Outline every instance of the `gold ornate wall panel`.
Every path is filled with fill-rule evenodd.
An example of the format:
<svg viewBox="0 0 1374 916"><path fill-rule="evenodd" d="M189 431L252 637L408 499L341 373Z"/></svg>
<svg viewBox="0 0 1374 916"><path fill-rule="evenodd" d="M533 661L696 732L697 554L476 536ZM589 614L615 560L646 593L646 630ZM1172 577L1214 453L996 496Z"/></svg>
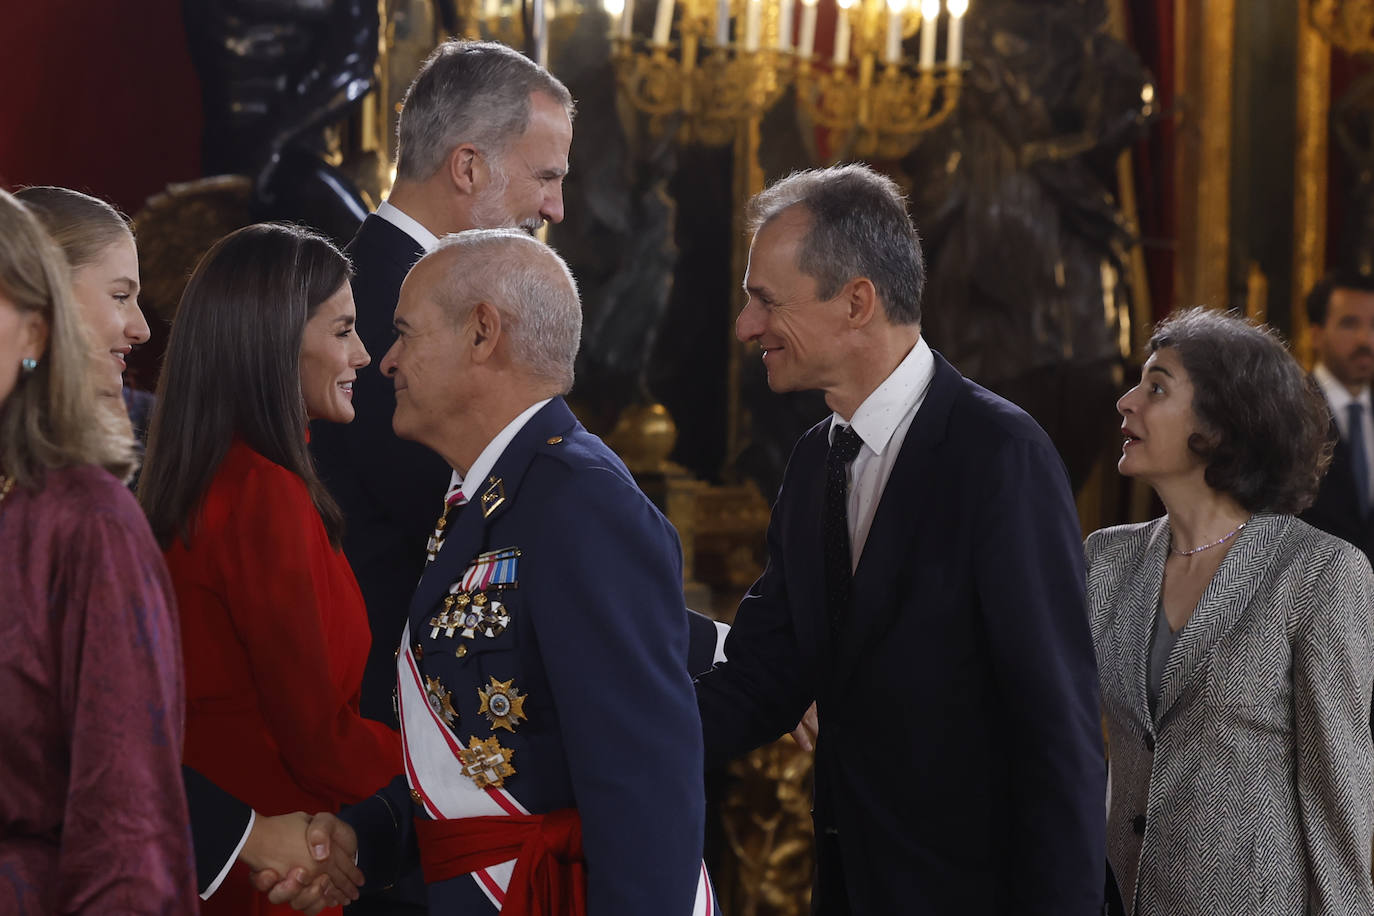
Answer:
<svg viewBox="0 0 1374 916"><path fill-rule="evenodd" d="M1236 0L1175 0L1175 82L1179 113L1176 153L1176 208L1178 235L1175 268L1175 302L1181 306L1204 304L1223 307L1229 304L1228 275L1230 241L1230 172Z"/></svg>
<svg viewBox="0 0 1374 916"><path fill-rule="evenodd" d="M1294 347L1303 365L1311 365L1310 336L1302 299L1325 270L1326 257L1331 48L1329 44L1312 25L1305 7L1299 11L1298 32L1296 138L1294 169L1294 233L1291 335Z"/></svg>

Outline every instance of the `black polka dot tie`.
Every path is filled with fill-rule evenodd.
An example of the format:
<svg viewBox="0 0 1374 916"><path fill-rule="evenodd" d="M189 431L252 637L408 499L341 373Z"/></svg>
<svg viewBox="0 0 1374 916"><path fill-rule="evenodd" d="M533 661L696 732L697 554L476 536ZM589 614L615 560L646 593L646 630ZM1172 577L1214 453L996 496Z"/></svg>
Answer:
<svg viewBox="0 0 1374 916"><path fill-rule="evenodd" d="M827 609L832 635L837 637L849 607L852 574L851 569L852 562L847 515L848 469L863 444L860 436L847 426L836 427L826 461L826 478L823 523Z"/></svg>

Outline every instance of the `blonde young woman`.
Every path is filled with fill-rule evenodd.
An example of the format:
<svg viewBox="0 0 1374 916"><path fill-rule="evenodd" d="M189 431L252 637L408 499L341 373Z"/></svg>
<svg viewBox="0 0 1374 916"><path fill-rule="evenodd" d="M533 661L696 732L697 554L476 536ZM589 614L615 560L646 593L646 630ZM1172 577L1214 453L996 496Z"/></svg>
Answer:
<svg viewBox="0 0 1374 916"><path fill-rule="evenodd" d="M67 265L32 213L12 196L0 191L0 596L4 596L0 621L0 752L0 912L182 914L195 912L195 882L184 795L166 788L179 785L184 695L171 583L143 515L122 481L134 467L133 443L125 417L102 406L90 364L90 343L72 295Z"/></svg>

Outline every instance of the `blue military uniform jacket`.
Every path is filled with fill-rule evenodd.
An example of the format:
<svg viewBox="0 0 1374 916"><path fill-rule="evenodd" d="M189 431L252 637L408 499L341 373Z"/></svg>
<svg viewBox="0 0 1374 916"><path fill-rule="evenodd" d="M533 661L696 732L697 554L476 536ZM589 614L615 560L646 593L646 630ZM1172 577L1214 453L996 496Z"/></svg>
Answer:
<svg viewBox="0 0 1374 916"><path fill-rule="evenodd" d="M597 915L690 914L705 882L700 860L704 825L701 730L687 665L688 627L682 608L680 548L675 531L636 486L619 458L578 423L561 398L535 413L500 455L485 481L465 481L470 501L449 517L442 546L422 577L410 607L407 641L398 658L400 710L407 751L407 775L345 815L359 831L362 866L372 885L386 881L416 850L411 818L499 813L489 803L539 814L574 806L580 812L588 879L588 913ZM509 868L430 884L430 906L434 912L479 913L497 910ZM444 805L462 807L466 798L477 808L456 813Z"/></svg>

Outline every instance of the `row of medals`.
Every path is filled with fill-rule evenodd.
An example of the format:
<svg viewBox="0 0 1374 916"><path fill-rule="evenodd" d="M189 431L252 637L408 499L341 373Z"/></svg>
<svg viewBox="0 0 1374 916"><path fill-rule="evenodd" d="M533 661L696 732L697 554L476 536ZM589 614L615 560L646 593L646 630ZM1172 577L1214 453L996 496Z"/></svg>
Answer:
<svg viewBox="0 0 1374 916"><path fill-rule="evenodd" d="M429 621L432 639L438 639L442 629L444 637L452 638L457 634L466 639L473 639L479 633L488 639L500 636L510 624L510 618L501 602L478 590L472 593L459 592L445 597L442 611ZM512 764L513 750L503 747L495 735L484 740L471 735L468 747L456 750L464 772L479 789L503 786L506 778L517 773ZM489 675L489 685L478 688L479 713L487 718L493 729L504 729L512 733L520 722L528 719L523 709L526 697L514 684L514 679L500 681ZM456 734L459 715L452 702L452 693L436 678L425 676L427 700L435 714ZM461 642L454 654L461 659L467 654L467 645ZM418 644L415 649L418 661L423 653Z"/></svg>

